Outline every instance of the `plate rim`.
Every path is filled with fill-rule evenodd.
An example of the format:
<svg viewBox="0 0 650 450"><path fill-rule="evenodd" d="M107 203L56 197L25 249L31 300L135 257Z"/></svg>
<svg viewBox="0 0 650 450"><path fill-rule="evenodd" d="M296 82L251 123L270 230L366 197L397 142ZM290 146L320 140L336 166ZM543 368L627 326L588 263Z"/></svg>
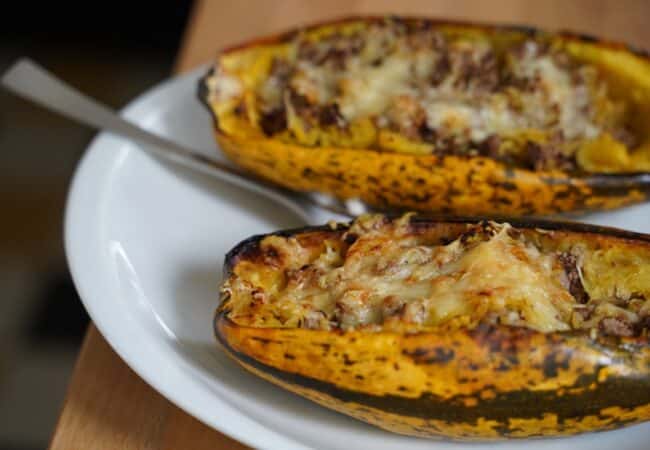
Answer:
<svg viewBox="0 0 650 450"><path fill-rule="evenodd" d="M116 138L123 142L114 150L115 154L108 159L114 164L122 152L124 158L135 149L124 147L129 145L128 140L106 131L99 131L88 144L76 165L67 192L63 216L64 252L73 283L85 308L98 331L123 362L160 395L185 412L209 427L241 443L254 447L269 445L269 437L273 436L273 441L287 449L309 449L309 447L289 436L268 427L217 395L212 396L218 400L213 407L227 410L225 423L212 421L199 407L194 407L191 401L183 399L161 381L148 373L146 365L136 360L128 349L114 335L104 318L99 316L93 305L93 294L88 291L83 271L79 266L81 257L77 252L74 240L78 237L76 231L80 225L78 219L87 213L87 201L84 197L96 197L104 191L100 182L88 183L89 175L94 171L93 167L102 147L109 145L108 139ZM188 72L170 77L145 90L130 101L119 111L119 115L142 126L142 121L137 116L140 109L148 109L148 105L189 80L198 79L210 64L204 64ZM264 434L255 433L234 424L237 420L253 422ZM101 202L97 202L96 209L101 210ZM92 191L88 186L95 186Z"/></svg>
<svg viewBox="0 0 650 450"><path fill-rule="evenodd" d="M158 378L150 372L149 365L136 360L128 347L113 337L117 332L111 330L103 318L97 315L91 299L93 294L87 286L78 264L76 233L80 225L77 221L80 216L87 215L88 209L81 206L89 203L84 197L98 199L100 194L105 194L107 185L102 187L102 182L110 179L109 169L101 172L106 179L95 179L90 185L88 178L90 173L98 173L97 168L92 169L101 155L100 150L109 144L115 145L114 154L104 157L114 165L121 155L125 157L140 150L131 147L128 141L107 132L98 132L88 144L77 164L69 184L64 211L63 224L65 257L76 289L85 308L97 329L120 359L151 387L170 402L209 427L242 443L257 448L308 449L312 447L300 439L265 424L256 417L252 416L229 400L211 391L212 408L218 408L225 413L217 421L208 413L204 407L195 405L193 400L184 398ZM133 99L120 111L120 115L146 127L146 119L155 113L152 106L174 91L175 87L199 78L209 65L205 64L187 73L170 77L144 91ZM184 368L179 366L175 369L196 380L193 389L206 390L202 379L195 377ZM89 236L94 235L97 240L101 235L101 231L88 231ZM97 212L102 210L100 200L93 206ZM157 345L158 351L162 351L160 342L151 342ZM146 109L146 113L139 117L140 109ZM246 423L256 427L253 429L247 428ZM111 140L118 139L117 143L105 142ZM522 440L519 444L524 444L530 440Z"/></svg>

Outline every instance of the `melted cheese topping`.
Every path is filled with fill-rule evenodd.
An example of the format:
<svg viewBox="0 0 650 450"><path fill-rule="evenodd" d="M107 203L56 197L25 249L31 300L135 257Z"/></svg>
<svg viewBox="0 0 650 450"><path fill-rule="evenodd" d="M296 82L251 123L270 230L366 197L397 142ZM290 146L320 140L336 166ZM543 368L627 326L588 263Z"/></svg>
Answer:
<svg viewBox="0 0 650 450"><path fill-rule="evenodd" d="M342 94L339 101L341 113L349 121L369 116L377 116L384 113L394 97L406 93L413 93L413 89L408 86L411 78L411 63L408 58L401 56L390 56L378 67L365 65L358 59L353 62L350 69L339 77Z"/></svg>
<svg viewBox="0 0 650 450"><path fill-rule="evenodd" d="M453 27L409 29L399 21L361 26L357 23L300 34L289 43L243 51L241 63L231 71L218 70L212 82L221 98L244 97L247 113L253 124L285 141L307 146L329 145L409 152L471 155L481 154L538 170L575 170L576 166L589 171L624 170L608 161L604 163L589 148L617 145L625 156L628 148L636 146L636 137L628 130L629 114L625 102L613 99L603 76L596 67L573 59L565 50L561 41L512 35L509 41L496 39L490 33L453 31ZM222 60L222 66L228 66L236 53ZM390 139L391 133L399 133L403 139ZM530 151L531 144L545 152Z"/></svg>
<svg viewBox="0 0 650 450"><path fill-rule="evenodd" d="M569 291L565 273L556 251L542 251L507 224L469 227L465 233L447 245L431 243L409 231L408 218L388 223L380 216L359 219L345 235L357 238L349 247L342 238L325 239L316 246L306 247L297 239L269 236L261 242L261 252L273 255L262 265L243 260L235 268L235 273L223 286L229 297L226 306L230 311L229 317L239 323L257 326L305 327L318 329L417 330L435 327L473 327L482 322L528 327L543 332L564 331L576 327L576 309L584 308ZM598 310L590 322L583 321L577 326L596 326L604 315L611 314L613 305Z"/></svg>
<svg viewBox="0 0 650 450"><path fill-rule="evenodd" d="M259 327L301 327L313 329L362 329L370 331L388 330L412 332L441 327L448 329L474 327L481 322L527 327L543 332L555 332L576 329L599 331L621 336L645 333L650 322L650 285L648 281L650 262L650 246L604 245L595 240L592 249L582 241L567 237L554 241L553 234L517 230L506 224L485 223L465 226L450 243L440 243L441 238L413 231L408 215L398 220L388 220L381 216L363 216L355 221L347 232L324 232L286 237L271 235L261 241L258 255L240 260L221 290L228 297L222 306L236 323Z"/></svg>

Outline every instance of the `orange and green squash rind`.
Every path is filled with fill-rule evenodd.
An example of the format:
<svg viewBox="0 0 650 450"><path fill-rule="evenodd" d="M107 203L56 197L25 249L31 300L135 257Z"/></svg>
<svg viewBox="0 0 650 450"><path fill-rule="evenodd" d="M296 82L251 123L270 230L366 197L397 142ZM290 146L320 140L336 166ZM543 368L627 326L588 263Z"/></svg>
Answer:
<svg viewBox="0 0 650 450"><path fill-rule="evenodd" d="M353 148L323 147L308 147L282 141L242 127L237 133L226 132L219 123L208 99L209 90L205 81L209 74L199 84L199 99L213 112L217 143L228 158L253 174L284 187L299 191L320 191L343 199L359 198L373 207L468 215L541 215L572 211L606 210L644 201L650 194L650 173L573 174L560 171L535 171L523 168L513 168L487 157L470 157L421 155ZM647 54L616 43L607 42L589 36L566 33L552 34L529 27L481 25L424 19L404 18L400 20L423 20L439 26L450 26L471 32L504 33L523 33L530 36L543 35L565 43L565 48L572 54L613 74L612 89L629 97L636 111L636 128L642 140L638 154L650 153L650 61ZM380 17L342 19L252 41L223 51L221 56L256 46L287 42L299 32L325 26L333 27L353 21L371 22L385 19Z"/></svg>
<svg viewBox="0 0 650 450"><path fill-rule="evenodd" d="M222 307L216 312L214 325L216 337L227 354L248 371L268 381L326 407L392 432L419 437L440 437L464 440L488 440L569 435L614 429L650 420L650 340L649 336L630 337L592 336L586 332L544 333L527 328L480 324L477 328L406 333L276 328L258 328L238 325L228 317L229 309ZM582 232L585 239L625 239L627 245L650 245L650 236L593 226L526 220L512 223L514 227ZM226 279L239 260L254 257L264 236L256 236L235 247L226 257L225 273ZM436 226L436 221L414 217L419 226ZM282 237L318 229L312 228L281 232Z"/></svg>

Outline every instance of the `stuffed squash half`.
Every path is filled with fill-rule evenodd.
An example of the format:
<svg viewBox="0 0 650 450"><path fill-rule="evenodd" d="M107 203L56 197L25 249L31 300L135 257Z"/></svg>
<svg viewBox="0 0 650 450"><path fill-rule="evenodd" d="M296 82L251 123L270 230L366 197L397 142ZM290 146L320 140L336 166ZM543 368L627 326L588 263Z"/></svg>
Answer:
<svg viewBox="0 0 650 450"><path fill-rule="evenodd" d="M650 187L650 131L650 62L646 55L618 45L580 36L548 33L528 28L487 26L405 18L366 18L341 20L255 41L220 53L213 69L200 81L199 96L212 112L221 149L236 163L266 179L295 190L327 192L341 198L359 198L375 206L464 214L543 214L565 211L612 208L646 199Z"/></svg>
<svg viewBox="0 0 650 450"><path fill-rule="evenodd" d="M408 215L398 218L364 216L351 223L281 232L252 238L239 244L227 256L221 304L215 318L215 335L230 356L252 373L327 407L385 429L406 435L478 439L564 435L619 427L650 419L650 236L593 226L545 222L437 221Z"/></svg>

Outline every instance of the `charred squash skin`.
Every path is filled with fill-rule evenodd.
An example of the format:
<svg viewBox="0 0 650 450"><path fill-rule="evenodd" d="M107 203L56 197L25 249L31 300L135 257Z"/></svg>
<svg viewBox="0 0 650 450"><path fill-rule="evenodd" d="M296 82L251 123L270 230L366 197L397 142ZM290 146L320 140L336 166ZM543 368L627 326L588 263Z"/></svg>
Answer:
<svg viewBox="0 0 650 450"><path fill-rule="evenodd" d="M568 435L619 428L650 419L650 341L649 337L592 337L586 332L543 333L527 328L488 325L454 331L405 334L390 332L337 331L279 328L259 328L240 326L228 318L228 309L220 308L215 317L215 334L223 349L241 366L260 377L329 408L395 433L424 437L443 437L465 440L487 440ZM510 221L516 227L578 233L585 239L618 239L632 245L650 245L650 236L588 225L527 220L523 222ZM253 258L260 253L259 243L266 236L254 236L236 247L226 256L225 277L229 277L238 261ZM412 218L411 223L418 227L447 226L465 219L440 222L425 218ZM306 231L326 231L326 227L284 231L279 235L290 236Z"/></svg>
<svg viewBox="0 0 650 450"><path fill-rule="evenodd" d="M571 176L560 171L542 172L510 168L499 162L485 157L464 158L456 157L419 156L367 150L331 148L312 148L290 145L269 139L240 139L217 131L216 138L222 151L236 164L265 179L287 188L307 192L314 191L327 193L343 199L358 198L379 209L406 209L453 214L502 215L543 215L564 212L612 209L643 201L650 195L650 174Z"/></svg>
<svg viewBox="0 0 650 450"><path fill-rule="evenodd" d="M510 167L494 159L480 156L471 157L420 155L352 148L324 147L308 147L282 142L273 138L242 134L237 136L227 133L220 127L208 98L209 89L206 82L212 73L208 73L199 83L198 97L213 114L216 140L227 157L256 176L293 190L324 192L343 199L357 198L378 209L415 210L430 213L441 213L459 215L505 215L509 216L542 215L573 211L608 210L644 201L650 196L650 173L594 174L576 174L560 171L538 171ZM423 20L434 25L456 25L492 33L519 32L533 37L544 32L530 27L512 26L491 26L423 19L404 18L400 20ZM626 51L644 61L649 60L646 53L584 35L558 33L556 38L571 42L586 43L605 49ZM223 55L243 48L287 42L301 30L294 30L224 50ZM380 21L382 17L351 18L310 26L306 30L355 20Z"/></svg>

